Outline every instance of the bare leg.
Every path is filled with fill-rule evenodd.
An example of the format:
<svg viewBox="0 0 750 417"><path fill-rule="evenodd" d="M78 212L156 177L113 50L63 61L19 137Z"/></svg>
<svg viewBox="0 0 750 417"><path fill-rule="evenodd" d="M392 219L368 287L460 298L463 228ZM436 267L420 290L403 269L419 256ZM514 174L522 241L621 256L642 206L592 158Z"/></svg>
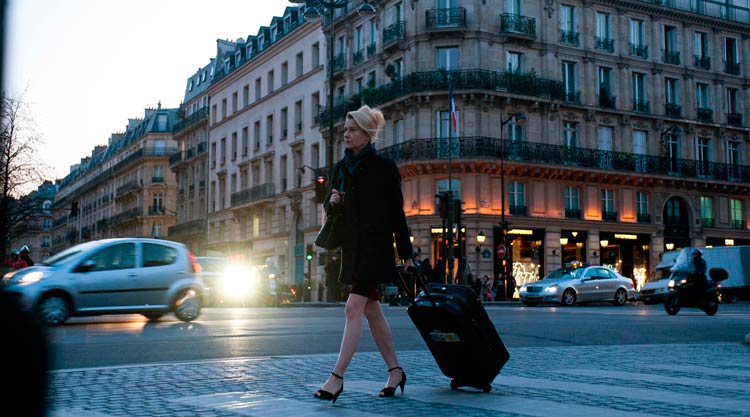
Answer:
<svg viewBox="0 0 750 417"><path fill-rule="evenodd" d="M361 338L363 317L363 314L368 298L357 294L350 294L345 307L345 314L346 320L338 358L335 366L333 372L343 377L349 365ZM336 393L341 387L344 381L337 378L330 374L321 389L330 393Z"/></svg>
<svg viewBox="0 0 750 417"><path fill-rule="evenodd" d="M381 308L380 303L374 300L367 299L364 310L364 314L367 319L370 332L386 364L388 370L399 366L392 335L391 327L385 317ZM402 370L396 370L389 373L389 378L386 386L395 387L402 379Z"/></svg>

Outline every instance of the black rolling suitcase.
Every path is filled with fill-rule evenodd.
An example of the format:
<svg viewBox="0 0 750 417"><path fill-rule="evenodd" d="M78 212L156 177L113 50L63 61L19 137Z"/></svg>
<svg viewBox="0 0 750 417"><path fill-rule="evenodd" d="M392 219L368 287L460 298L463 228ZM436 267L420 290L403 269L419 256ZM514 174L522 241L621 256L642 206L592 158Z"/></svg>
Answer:
<svg viewBox="0 0 750 417"><path fill-rule="evenodd" d="M431 284L426 286L420 277L415 277L418 285L423 290L412 301L407 311L426 343L443 374L452 379L450 386L455 389L465 386L477 388L487 392L491 392L491 384L510 356L475 292L466 286ZM404 275L408 273L402 266L399 270L399 277L405 285ZM405 284L407 291L412 292Z"/></svg>

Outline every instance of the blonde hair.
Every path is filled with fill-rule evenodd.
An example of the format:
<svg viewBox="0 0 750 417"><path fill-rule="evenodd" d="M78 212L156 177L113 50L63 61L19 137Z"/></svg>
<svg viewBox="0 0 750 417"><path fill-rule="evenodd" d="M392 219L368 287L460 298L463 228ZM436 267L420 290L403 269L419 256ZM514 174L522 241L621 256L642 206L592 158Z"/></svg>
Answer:
<svg viewBox="0 0 750 417"><path fill-rule="evenodd" d="M355 111L351 111L347 113L347 118L352 120L368 135L371 143L376 139L379 131L381 130L385 123L383 113L378 109L371 108L367 105L364 105Z"/></svg>

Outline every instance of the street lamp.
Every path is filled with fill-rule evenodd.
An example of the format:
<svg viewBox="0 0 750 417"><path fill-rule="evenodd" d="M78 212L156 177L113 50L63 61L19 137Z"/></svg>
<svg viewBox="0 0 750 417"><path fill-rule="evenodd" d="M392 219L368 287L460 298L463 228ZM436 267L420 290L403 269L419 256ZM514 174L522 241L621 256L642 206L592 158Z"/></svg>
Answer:
<svg viewBox="0 0 750 417"><path fill-rule="evenodd" d="M501 217L502 239L502 243L506 249L506 253L505 257L507 260L509 250L507 242L508 228L509 225L505 219L505 171L504 173L505 145L506 140L503 135L504 126L513 120L517 124L526 123L527 117L524 113L510 113L506 119L504 119L504 115L501 111L500 139L501 143L501 153L500 157L501 161L500 169L501 177ZM504 287L506 293L504 298L508 299L509 284L511 276L508 272L508 262L503 260L502 272L505 283Z"/></svg>
<svg viewBox="0 0 750 417"><path fill-rule="evenodd" d="M476 238L477 242L476 253L476 276L480 278L480 274L479 270L480 266L480 261L481 247L485 241L486 240L486 236L484 232L480 230L477 235Z"/></svg>
<svg viewBox="0 0 750 417"><path fill-rule="evenodd" d="M330 33L328 45L329 53L329 66L328 77L329 89L327 102L328 112L328 142L326 148L326 157L327 175L329 179L333 176L334 158L333 150L335 141L334 138L334 103L333 105L335 87L334 76L334 64L335 56L334 49L335 37L334 22L336 9L344 8L348 6L348 0L288 0L292 3L297 4L308 4L305 8L304 15L305 19L312 21L319 19L323 15L317 6L322 6L323 10L327 15L329 22L329 29ZM366 1L358 9L359 16L368 16L376 13L376 9Z"/></svg>

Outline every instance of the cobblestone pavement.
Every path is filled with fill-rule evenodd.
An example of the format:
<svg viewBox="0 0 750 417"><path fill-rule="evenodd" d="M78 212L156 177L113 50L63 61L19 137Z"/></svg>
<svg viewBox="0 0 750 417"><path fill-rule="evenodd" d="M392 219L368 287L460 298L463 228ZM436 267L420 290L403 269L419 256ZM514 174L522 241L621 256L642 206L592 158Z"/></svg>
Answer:
<svg viewBox="0 0 750 417"><path fill-rule="evenodd" d="M750 416L750 346L738 343L517 348L510 348L511 358L493 383L493 390L488 394L474 389L450 390L448 378L443 375L427 350L399 352L399 358L408 375L405 394L385 399L376 396L388 376L377 352L357 353L346 375L344 390L335 405L315 399L311 395L325 379L335 360L335 355L288 356L53 371L50 396L51 417L162 416L259 416L452 416L672 416Z"/></svg>

